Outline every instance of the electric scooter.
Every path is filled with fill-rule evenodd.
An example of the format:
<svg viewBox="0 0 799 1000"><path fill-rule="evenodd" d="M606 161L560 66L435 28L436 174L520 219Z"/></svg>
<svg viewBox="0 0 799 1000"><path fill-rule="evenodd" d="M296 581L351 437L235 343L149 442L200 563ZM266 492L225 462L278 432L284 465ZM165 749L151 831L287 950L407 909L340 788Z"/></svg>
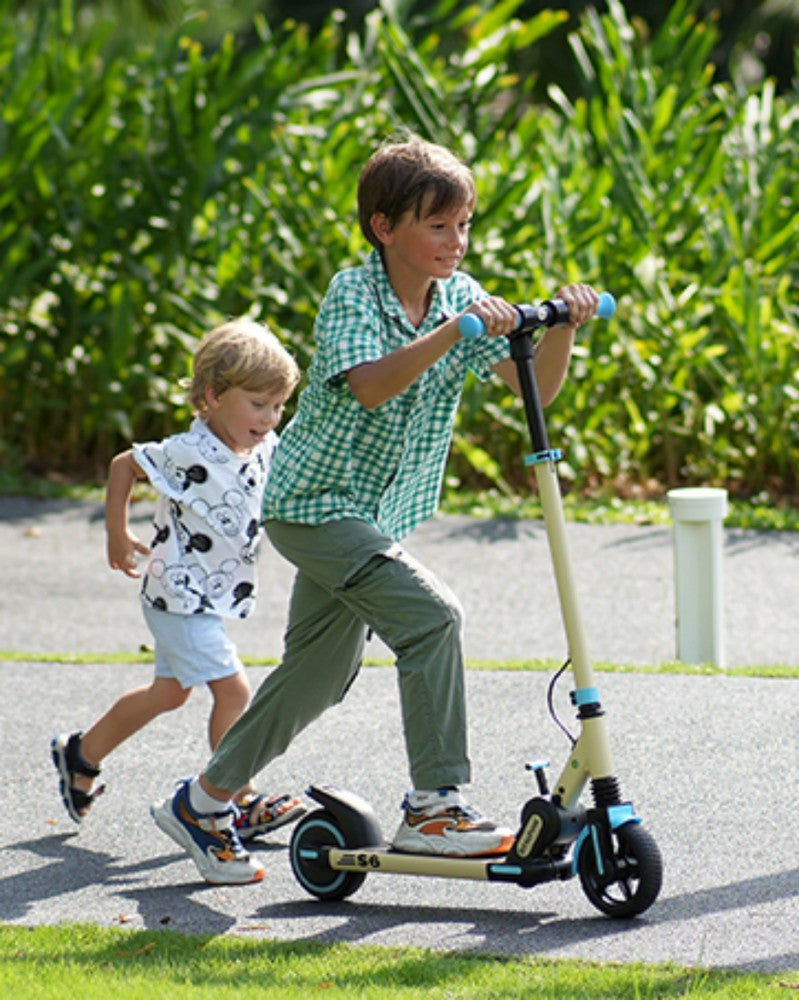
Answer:
<svg viewBox="0 0 799 1000"><path fill-rule="evenodd" d="M662 884L662 861L659 849L629 801L623 801L614 771L607 725L588 655L570 566L561 496L555 467L563 452L550 447L533 366L533 332L568 321L568 305L557 299L534 305L518 306L519 326L508 338L521 383L525 414L534 451L524 461L535 470L569 653L569 657L550 683L549 703L552 714L552 688L570 665L575 685L570 697L579 723L579 737L569 736L572 749L551 791L544 760L525 764L535 777L538 792L523 805L514 845L507 855L473 858L421 855L394 851L385 841L372 806L357 794L328 785L312 785L306 793L321 806L297 822L290 843L290 861L294 875L307 892L324 901L342 900L353 894L370 874L402 874L511 883L524 888L578 876L585 895L596 908L610 917L629 918L644 912L656 900ZM485 334L481 318L467 313L460 320L461 334L468 339ZM609 293L602 293L596 313L602 319L615 313L615 301ZM579 800L589 781L592 803L584 806Z"/></svg>

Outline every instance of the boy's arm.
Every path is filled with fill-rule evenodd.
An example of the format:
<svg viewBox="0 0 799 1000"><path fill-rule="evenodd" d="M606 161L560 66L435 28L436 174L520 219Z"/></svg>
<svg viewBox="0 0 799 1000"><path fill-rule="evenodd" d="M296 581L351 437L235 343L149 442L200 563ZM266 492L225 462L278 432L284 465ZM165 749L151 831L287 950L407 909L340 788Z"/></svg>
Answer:
<svg viewBox="0 0 799 1000"><path fill-rule="evenodd" d="M366 409L373 409L404 391L452 347L460 337L456 318L447 321L431 332L374 361L358 365L347 372L348 384L354 396Z"/></svg>
<svg viewBox="0 0 799 1000"><path fill-rule="evenodd" d="M349 387L358 401L368 409L373 409L403 392L461 339L458 324L459 316L447 320L429 333L414 340L377 360L356 366L347 372ZM512 332L517 322L516 309L500 298L486 298L472 304L468 311L473 312L483 319L489 336L494 337Z"/></svg>
<svg viewBox="0 0 799 1000"><path fill-rule="evenodd" d="M571 322L546 329L536 347L534 362L536 379L542 405L547 406L556 398L566 376L577 328L595 315L599 300L598 294L589 285L576 284L566 286L559 291L557 297L568 303ZM516 394L521 393L515 362L509 358L493 366L493 371L503 378Z"/></svg>
<svg viewBox="0 0 799 1000"><path fill-rule="evenodd" d="M559 325L546 331L536 346L534 360L536 381L542 406L546 407L556 398L564 380L568 367L575 336L576 327L571 325ZM516 395L521 395L521 390L516 363L513 359L506 359L493 366L492 371L502 378Z"/></svg>
<svg viewBox="0 0 799 1000"><path fill-rule="evenodd" d="M133 486L137 480L144 477L144 472L135 460L131 449L116 455L110 463L105 502L105 515L107 538L107 555L111 568L120 570L130 577L138 578L136 554L149 555L150 551L128 528L128 506Z"/></svg>

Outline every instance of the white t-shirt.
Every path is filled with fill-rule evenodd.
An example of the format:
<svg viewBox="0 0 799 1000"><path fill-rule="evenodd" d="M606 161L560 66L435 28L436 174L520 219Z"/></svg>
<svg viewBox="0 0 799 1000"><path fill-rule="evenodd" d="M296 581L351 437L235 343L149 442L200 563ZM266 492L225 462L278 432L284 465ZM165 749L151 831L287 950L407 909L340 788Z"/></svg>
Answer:
<svg viewBox="0 0 799 1000"><path fill-rule="evenodd" d="M154 520L155 534L140 596L147 605L174 614L212 613L231 618L246 618L254 607L257 581L255 559L261 536L259 523L263 490L279 437L273 430L248 456L234 453L197 417L189 430L159 441L133 445L133 455L159 494Z"/></svg>

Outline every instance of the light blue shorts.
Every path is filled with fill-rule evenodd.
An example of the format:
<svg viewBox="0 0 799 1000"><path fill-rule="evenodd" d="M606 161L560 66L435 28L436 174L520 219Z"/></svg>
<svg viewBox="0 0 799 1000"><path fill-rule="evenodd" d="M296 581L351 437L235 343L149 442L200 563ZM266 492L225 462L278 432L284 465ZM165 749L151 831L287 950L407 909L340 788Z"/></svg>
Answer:
<svg viewBox="0 0 799 1000"><path fill-rule="evenodd" d="M211 614L181 615L170 613L142 605L143 614L155 640L155 677L174 678L186 689L230 676L243 668L235 646L226 633L223 620L220 616Z"/></svg>

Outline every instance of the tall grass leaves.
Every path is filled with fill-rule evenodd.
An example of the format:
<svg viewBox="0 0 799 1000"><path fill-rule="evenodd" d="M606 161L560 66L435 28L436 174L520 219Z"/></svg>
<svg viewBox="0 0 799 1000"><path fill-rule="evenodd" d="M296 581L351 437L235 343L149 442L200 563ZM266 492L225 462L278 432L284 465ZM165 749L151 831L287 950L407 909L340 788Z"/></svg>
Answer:
<svg viewBox="0 0 799 1000"><path fill-rule="evenodd" d="M225 317L244 312L268 322L306 365L311 355L313 318L333 271L358 261L367 247L357 229L355 186L360 167L373 146L402 126L453 146L474 168L479 194L468 267L493 291L517 302L536 301L578 278L614 292L620 305L613 321L590 323L581 334L568 380L548 416L553 444L567 452L562 470L576 488L722 482L747 494L796 492L799 463L799 390L796 359L799 273L799 111L795 91L779 96L768 79L750 92L716 81L711 60L718 39L713 21L699 20L697 0L677 0L660 31L648 38L615 0L568 22L576 90L550 86L546 107L531 100L537 55L568 15L548 8L528 17L520 0L469 7L449 1L424 8L395 0L370 12L360 33L347 36L334 15L316 35L296 24L274 29L260 13L240 32L207 39L197 18L125 43L98 17L89 31L69 0L24 6L0 0L6 30L0 38L0 454L36 468L101 474L109 455L131 439L162 435L186 419L178 384L198 336ZM468 383L463 397L448 478L505 491L529 485L520 458L530 449L518 404L503 388Z"/></svg>

